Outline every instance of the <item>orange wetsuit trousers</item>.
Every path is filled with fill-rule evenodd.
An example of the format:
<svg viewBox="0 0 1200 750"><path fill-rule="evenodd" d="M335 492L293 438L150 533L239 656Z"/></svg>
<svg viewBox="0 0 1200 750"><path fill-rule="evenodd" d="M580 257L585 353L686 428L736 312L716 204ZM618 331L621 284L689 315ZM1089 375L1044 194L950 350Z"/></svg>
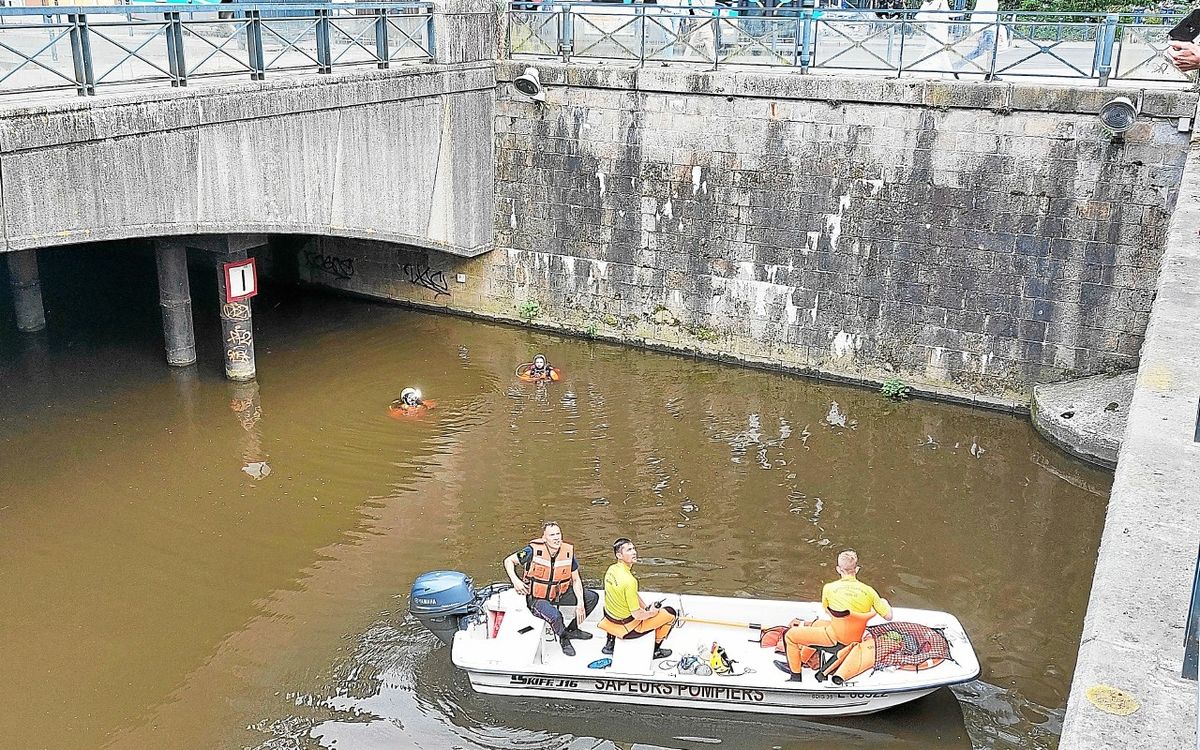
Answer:
<svg viewBox="0 0 1200 750"><path fill-rule="evenodd" d="M785 635L785 644L788 663L793 674L800 674L804 663L815 653L813 646L835 646L838 642L834 633L832 621L827 620L817 620L811 625L800 625L789 628Z"/></svg>
<svg viewBox="0 0 1200 750"><path fill-rule="evenodd" d="M654 632L655 642L660 643L666 638L672 629L677 619L676 615L663 609L657 612L649 618L640 621L636 620L623 624L614 622L605 618L600 621L600 628L617 637L624 639L636 638L650 632Z"/></svg>

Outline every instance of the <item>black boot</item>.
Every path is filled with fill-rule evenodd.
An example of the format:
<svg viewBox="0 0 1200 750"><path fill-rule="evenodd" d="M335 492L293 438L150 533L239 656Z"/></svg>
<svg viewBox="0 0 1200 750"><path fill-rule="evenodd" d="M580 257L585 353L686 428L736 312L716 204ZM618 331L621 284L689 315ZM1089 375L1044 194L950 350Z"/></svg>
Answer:
<svg viewBox="0 0 1200 750"><path fill-rule="evenodd" d="M601 650L604 655L612 656L615 648L615 636L611 635L607 636L606 644Z"/></svg>
<svg viewBox="0 0 1200 750"><path fill-rule="evenodd" d="M788 663L779 661L773 661L774 665L781 671L789 675L788 681L802 682L802 674L797 674L792 672Z"/></svg>
<svg viewBox="0 0 1200 750"><path fill-rule="evenodd" d="M593 635L580 629L578 624L578 620L576 619L567 627L566 632L568 638L580 640L587 640L592 639Z"/></svg>
<svg viewBox="0 0 1200 750"><path fill-rule="evenodd" d="M574 657L576 653L566 633L564 633L560 638L560 644L563 654L568 657Z"/></svg>
<svg viewBox="0 0 1200 750"><path fill-rule="evenodd" d="M672 653L671 649L662 648L661 643L656 643L652 658L657 659L663 659L669 657Z"/></svg>

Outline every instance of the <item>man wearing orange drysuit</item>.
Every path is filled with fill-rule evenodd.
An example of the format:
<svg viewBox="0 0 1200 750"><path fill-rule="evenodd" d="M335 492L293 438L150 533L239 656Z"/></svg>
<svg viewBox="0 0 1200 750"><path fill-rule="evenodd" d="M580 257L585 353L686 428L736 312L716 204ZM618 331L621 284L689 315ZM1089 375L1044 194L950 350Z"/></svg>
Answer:
<svg viewBox="0 0 1200 750"><path fill-rule="evenodd" d="M859 569L857 553L851 549L838 554L837 567L841 579L826 584L823 589L821 603L829 618L806 623L795 621L785 635L787 662L775 662L777 667L790 675L790 680L799 681L803 664L815 653L813 648L855 644L862 640L867 624L876 614L890 621L893 616L890 604L871 587L857 580L856 576Z"/></svg>

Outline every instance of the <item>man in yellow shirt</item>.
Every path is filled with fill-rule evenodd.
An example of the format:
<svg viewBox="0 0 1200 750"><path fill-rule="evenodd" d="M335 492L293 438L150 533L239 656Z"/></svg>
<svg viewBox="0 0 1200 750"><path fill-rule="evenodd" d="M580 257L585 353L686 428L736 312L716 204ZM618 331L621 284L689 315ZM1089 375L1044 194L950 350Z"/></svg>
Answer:
<svg viewBox="0 0 1200 750"><path fill-rule="evenodd" d="M617 561L608 568L605 577L604 616L598 626L608 634L608 639L602 653L609 655L613 653L616 638L631 639L653 632L655 637L655 648L652 658L661 659L670 656L672 650L663 648L662 644L676 621L678 615L672 607L663 607L660 601L648 607L638 594L638 582L631 569L638 560L636 548L628 538L619 538L612 547Z"/></svg>
<svg viewBox="0 0 1200 750"><path fill-rule="evenodd" d="M841 579L824 585L821 604L830 618L815 620L809 623L794 621L785 635L787 663L775 662L777 667L790 675L792 681L799 681L803 664L813 653L813 647L847 646L861 642L868 622L877 614L889 622L894 616L887 600L879 596L872 587L857 580L856 576L859 569L857 553L853 550L845 550L839 554L836 567Z"/></svg>

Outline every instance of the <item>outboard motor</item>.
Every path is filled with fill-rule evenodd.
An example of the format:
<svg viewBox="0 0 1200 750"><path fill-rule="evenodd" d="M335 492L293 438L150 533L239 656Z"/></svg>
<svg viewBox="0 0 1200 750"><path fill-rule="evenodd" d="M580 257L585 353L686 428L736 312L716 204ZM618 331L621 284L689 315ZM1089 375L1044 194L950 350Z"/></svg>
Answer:
<svg viewBox="0 0 1200 750"><path fill-rule="evenodd" d="M453 571L432 571L418 576L410 590L410 612L427 628L446 644L450 644L463 618L478 612L480 601L471 578L464 573Z"/></svg>

